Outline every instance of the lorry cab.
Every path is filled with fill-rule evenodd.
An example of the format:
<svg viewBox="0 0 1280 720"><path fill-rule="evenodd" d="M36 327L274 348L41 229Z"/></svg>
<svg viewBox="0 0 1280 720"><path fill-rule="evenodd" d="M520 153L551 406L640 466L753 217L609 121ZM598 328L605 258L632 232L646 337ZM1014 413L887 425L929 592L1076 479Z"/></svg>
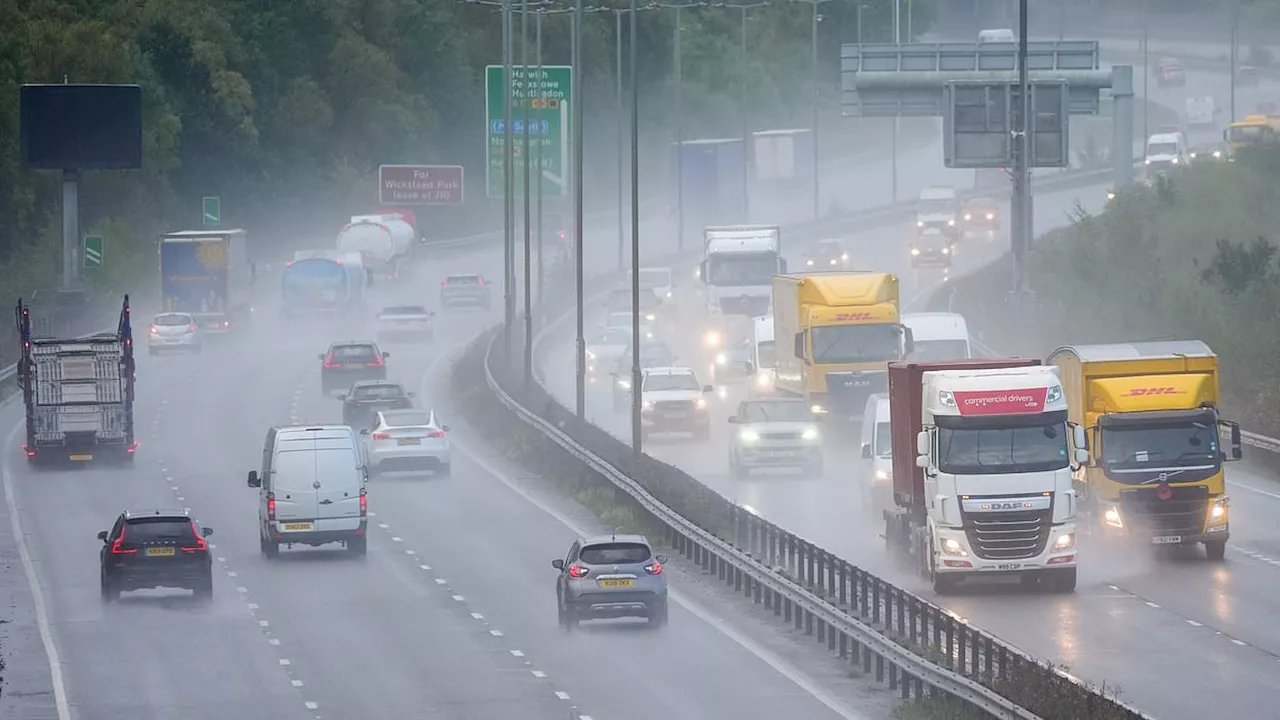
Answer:
<svg viewBox="0 0 1280 720"><path fill-rule="evenodd" d="M1240 426L1219 416L1218 357L1201 341L1162 341L1156 342L1067 346L1054 351L1046 360L1060 369L1072 421L1088 430L1093 459L1076 474L1083 506L1089 510L1093 521L1107 537L1133 539L1153 545L1204 545L1210 560L1222 560L1229 535L1228 501L1224 463L1242 458Z"/></svg>
<svg viewBox="0 0 1280 720"><path fill-rule="evenodd" d="M711 226L704 229L704 258L700 264L698 276L706 286L705 298L707 313L712 316L740 315L749 318L767 314L770 297L770 282L773 275L786 271L786 263L781 254L780 227L775 225L740 225L736 226Z"/></svg>
<svg viewBox="0 0 1280 720"><path fill-rule="evenodd" d="M1180 132L1156 133L1148 138L1144 162L1147 174L1149 178L1181 165L1185 165L1189 158L1189 152L1184 135Z"/></svg>
<svg viewBox="0 0 1280 720"><path fill-rule="evenodd" d="M1276 127L1272 120L1272 116L1260 114L1251 114L1238 121L1230 123L1223 135L1224 140L1227 144L1229 158L1234 158L1242 147L1255 143L1273 142L1276 138Z"/></svg>
<svg viewBox="0 0 1280 720"><path fill-rule="evenodd" d="M916 226L919 233L929 229L936 229L947 235L954 235L959 228L960 204L955 189L947 186L926 187L921 193L918 200Z"/></svg>
<svg viewBox="0 0 1280 720"><path fill-rule="evenodd" d="M870 395L865 406L861 428L861 443L860 456L864 463L863 497L864 508L877 517L892 507L892 440L889 395L882 393Z"/></svg>
<svg viewBox="0 0 1280 720"><path fill-rule="evenodd" d="M973 351L965 318L958 313L926 312L903 314L901 320L912 331L914 348L910 358L917 361L935 361L973 358Z"/></svg>

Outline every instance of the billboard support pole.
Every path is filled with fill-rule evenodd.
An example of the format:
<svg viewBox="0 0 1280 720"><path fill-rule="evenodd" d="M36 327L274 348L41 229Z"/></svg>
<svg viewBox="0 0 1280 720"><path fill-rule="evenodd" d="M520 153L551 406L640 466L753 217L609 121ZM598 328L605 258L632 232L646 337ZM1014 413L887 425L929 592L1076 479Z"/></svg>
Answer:
<svg viewBox="0 0 1280 720"><path fill-rule="evenodd" d="M61 290L70 291L77 289L80 283L80 264L78 260L80 249L80 209L79 204L80 174L78 170L64 169L62 189L63 241Z"/></svg>

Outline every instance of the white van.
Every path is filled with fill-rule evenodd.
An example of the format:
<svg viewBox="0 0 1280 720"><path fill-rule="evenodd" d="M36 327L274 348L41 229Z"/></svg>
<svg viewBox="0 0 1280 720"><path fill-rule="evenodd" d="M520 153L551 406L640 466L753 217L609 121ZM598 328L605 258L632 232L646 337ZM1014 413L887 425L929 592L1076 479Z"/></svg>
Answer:
<svg viewBox="0 0 1280 720"><path fill-rule="evenodd" d="M978 43L1006 42L1009 43L1017 42L1017 37L1012 29L984 29L979 32L978 37Z"/></svg>
<svg viewBox="0 0 1280 720"><path fill-rule="evenodd" d="M912 331L913 347L910 359L916 361L926 361L964 359L973 357L972 345L964 316L955 313L928 312L924 313L906 313L901 316L901 322Z"/></svg>
<svg viewBox="0 0 1280 720"><path fill-rule="evenodd" d="M356 433L351 427L340 425L276 427L268 429L262 457L262 468L248 472L248 486L259 489L260 550L268 559L278 555L280 546L299 544L313 546L342 542L351 554L364 556L367 548L367 467Z"/></svg>
<svg viewBox="0 0 1280 720"><path fill-rule="evenodd" d="M773 395L776 377L776 363L773 316L754 317L751 356L751 369L752 379L749 390L750 395L754 397Z"/></svg>
<svg viewBox="0 0 1280 720"><path fill-rule="evenodd" d="M883 511L892 508L893 491L892 476L892 451L889 396L883 393L870 395L865 406L861 431L861 457L864 462L864 474L863 491L864 509L877 517Z"/></svg>

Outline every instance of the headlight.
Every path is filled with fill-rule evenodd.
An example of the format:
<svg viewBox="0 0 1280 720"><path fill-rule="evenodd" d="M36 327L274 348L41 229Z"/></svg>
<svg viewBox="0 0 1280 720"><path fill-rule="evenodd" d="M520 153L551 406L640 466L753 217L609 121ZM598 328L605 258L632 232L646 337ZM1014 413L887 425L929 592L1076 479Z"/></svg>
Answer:
<svg viewBox="0 0 1280 720"><path fill-rule="evenodd" d="M703 341L705 346L712 347L719 347L721 340L720 332L713 330L709 330L703 333Z"/></svg>
<svg viewBox="0 0 1280 720"><path fill-rule="evenodd" d="M841 258L841 260L848 260L848 254L846 253L842 253Z"/></svg>
<svg viewBox="0 0 1280 720"><path fill-rule="evenodd" d="M1227 509L1227 502L1226 498L1220 498L1211 506L1209 524L1212 525L1220 525L1226 522L1228 514Z"/></svg>
<svg viewBox="0 0 1280 720"><path fill-rule="evenodd" d="M957 541L954 539L948 538L942 541L942 550L945 554L963 556L967 554L963 546Z"/></svg>
<svg viewBox="0 0 1280 720"><path fill-rule="evenodd" d="M652 332L646 332L646 339L651 339L654 337L653 336Z"/></svg>
<svg viewBox="0 0 1280 720"><path fill-rule="evenodd" d="M642 410L650 410L654 407L652 401L646 400L642 400L642 405L641 403Z"/></svg>
<svg viewBox="0 0 1280 720"><path fill-rule="evenodd" d="M1058 551L1069 550L1074 546L1075 536L1074 532L1067 532L1059 535L1054 544L1054 550Z"/></svg>
<svg viewBox="0 0 1280 720"><path fill-rule="evenodd" d="M884 470L877 470L875 473L875 478L878 480L889 480L889 473Z"/></svg>
<svg viewBox="0 0 1280 720"><path fill-rule="evenodd" d="M1149 165L1153 162L1149 159L1145 159L1144 162L1145 165Z"/></svg>
<svg viewBox="0 0 1280 720"><path fill-rule="evenodd" d="M954 226L955 224L955 220L953 219L951 219L947 221L948 226Z"/></svg>
<svg viewBox="0 0 1280 720"><path fill-rule="evenodd" d="M1173 164L1177 164L1180 162L1180 158L1176 157L1175 157L1171 159L1171 163Z"/></svg>
<svg viewBox="0 0 1280 720"><path fill-rule="evenodd" d="M727 358L724 353L720 353L716 355L716 356L714 361L716 365L722 366L727 363Z"/></svg>
<svg viewBox="0 0 1280 720"><path fill-rule="evenodd" d="M917 222L917 227L924 227L924 222L919 220Z"/></svg>
<svg viewBox="0 0 1280 720"><path fill-rule="evenodd" d="M811 412L815 414L827 414L828 410L821 405L815 404L811 406Z"/></svg>
<svg viewBox="0 0 1280 720"><path fill-rule="evenodd" d="M617 383L619 387L625 390L631 390L631 381L626 379L620 379Z"/></svg>
<svg viewBox="0 0 1280 720"><path fill-rule="evenodd" d="M1108 507L1104 513L1104 521L1109 525L1116 528L1122 528L1124 527L1119 509L1116 507Z"/></svg>
<svg viewBox="0 0 1280 720"><path fill-rule="evenodd" d="M592 360L596 359L596 354L588 348L585 353L587 359Z"/></svg>
<svg viewBox="0 0 1280 720"><path fill-rule="evenodd" d="M812 260L807 260L806 262L806 266L812 267L814 265L814 261Z"/></svg>
<svg viewBox="0 0 1280 720"><path fill-rule="evenodd" d="M1221 151L1215 151L1213 152L1213 156L1216 160L1217 159L1221 158Z"/></svg>
<svg viewBox="0 0 1280 720"><path fill-rule="evenodd" d="M652 314L647 314L645 317L647 321L652 322L656 320L656 316Z"/></svg>
<svg viewBox="0 0 1280 720"><path fill-rule="evenodd" d="M972 215L970 213L966 213L964 216L964 220L968 221L972 219Z"/></svg>
<svg viewBox="0 0 1280 720"><path fill-rule="evenodd" d="M1063 396L1062 385L1056 385L1048 388L1045 403L1047 404L1057 402L1061 400Z"/></svg>
<svg viewBox="0 0 1280 720"><path fill-rule="evenodd" d="M833 258L829 262L830 265L835 266L839 261Z"/></svg>
<svg viewBox="0 0 1280 720"><path fill-rule="evenodd" d="M920 250L917 248L912 247L914 248L911 248L911 255L916 256L920 255Z"/></svg>
<svg viewBox="0 0 1280 720"><path fill-rule="evenodd" d="M994 213L987 213L986 218L988 220L994 220L995 216Z"/></svg>
<svg viewBox="0 0 1280 720"><path fill-rule="evenodd" d="M669 299L670 298L672 297L672 293L671 291L667 291L665 294L665 297Z"/></svg>
<svg viewBox="0 0 1280 720"><path fill-rule="evenodd" d="M948 254L950 253L950 249L949 247L945 247L941 249L942 254Z"/></svg>
<svg viewBox="0 0 1280 720"><path fill-rule="evenodd" d="M708 406L705 398L698 397L695 401L695 409L704 409Z"/></svg>
<svg viewBox="0 0 1280 720"><path fill-rule="evenodd" d="M817 428L809 427L802 432L802 439L808 441L814 441L820 438Z"/></svg>
<svg viewBox="0 0 1280 720"><path fill-rule="evenodd" d="M772 385L773 381L773 377L771 373L761 372L756 376L756 385L759 387L768 387Z"/></svg>
<svg viewBox="0 0 1280 720"><path fill-rule="evenodd" d="M759 441L759 434L754 430L747 428L742 428L739 433L739 440L749 443Z"/></svg>

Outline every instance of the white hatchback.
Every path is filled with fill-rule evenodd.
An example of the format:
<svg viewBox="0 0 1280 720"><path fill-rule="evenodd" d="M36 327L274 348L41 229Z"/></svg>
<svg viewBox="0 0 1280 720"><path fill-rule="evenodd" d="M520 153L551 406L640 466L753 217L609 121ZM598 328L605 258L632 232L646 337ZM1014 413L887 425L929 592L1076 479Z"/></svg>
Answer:
<svg viewBox="0 0 1280 720"><path fill-rule="evenodd" d="M429 470L438 475L449 476L451 462L449 441L446 435L449 426L438 423L434 411L426 412L419 410L387 410L379 412L373 428L362 430L361 434L366 436L367 459L371 476L384 472Z"/></svg>
<svg viewBox="0 0 1280 720"><path fill-rule="evenodd" d="M154 356L164 349L185 350L199 353L202 347L202 338L194 318L188 313L169 312L156 315L149 328L148 339L149 353Z"/></svg>

